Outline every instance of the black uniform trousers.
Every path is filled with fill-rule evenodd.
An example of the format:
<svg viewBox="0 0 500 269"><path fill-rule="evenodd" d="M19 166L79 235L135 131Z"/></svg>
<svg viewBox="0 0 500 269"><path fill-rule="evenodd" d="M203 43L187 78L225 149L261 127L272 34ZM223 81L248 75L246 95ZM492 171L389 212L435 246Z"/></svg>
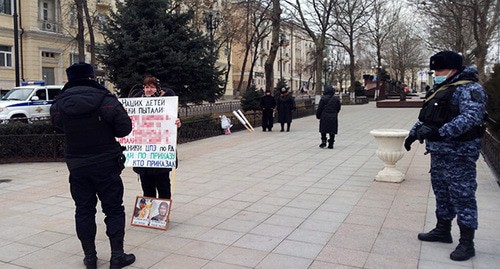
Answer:
<svg viewBox="0 0 500 269"><path fill-rule="evenodd" d="M95 166L88 166L70 170L70 178L69 176L71 194L76 206L76 211L75 216L77 237L82 241L95 239L97 228L95 219L97 200L97 196L101 202L102 209L105 215L106 233L109 238L124 237L125 221L125 216L123 202L124 185L120 177L121 170L116 161L113 161Z"/></svg>

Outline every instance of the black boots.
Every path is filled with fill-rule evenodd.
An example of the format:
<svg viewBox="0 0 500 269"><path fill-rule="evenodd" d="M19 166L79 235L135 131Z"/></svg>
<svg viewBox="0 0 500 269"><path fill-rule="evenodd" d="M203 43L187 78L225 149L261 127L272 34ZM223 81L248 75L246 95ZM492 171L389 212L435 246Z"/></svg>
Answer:
<svg viewBox="0 0 500 269"><path fill-rule="evenodd" d="M436 228L427 233L419 233L418 235L418 239L422 241L435 242L451 243L453 242L451 234L451 221L446 221L438 218L438 222L437 223Z"/></svg>
<svg viewBox="0 0 500 269"><path fill-rule="evenodd" d="M462 226L459 226L460 230L460 238L459 243L455 250L450 254L450 259L456 261L464 261L469 259L475 256L475 251L473 242L475 230L473 229Z"/></svg>
<svg viewBox="0 0 500 269"><path fill-rule="evenodd" d="M96 254L97 254L94 240L82 240L81 243L85 256L83 260L83 262L86 267L86 269L96 269L97 267L97 258Z"/></svg>
<svg viewBox="0 0 500 269"><path fill-rule="evenodd" d="M329 149L333 149L334 141L334 139L329 139L328 142L328 147Z"/></svg>
<svg viewBox="0 0 500 269"><path fill-rule="evenodd" d="M123 244L123 237L119 237L117 238L110 238L111 250L110 269L116 269L125 267L135 262L135 256L132 254L128 254L124 253Z"/></svg>
<svg viewBox="0 0 500 269"><path fill-rule="evenodd" d="M318 146L321 148L325 148L326 146L327 139L326 138L322 138L321 140L321 144Z"/></svg>
<svg viewBox="0 0 500 269"><path fill-rule="evenodd" d="M475 251L473 242L475 230L464 226L459 225L460 231L460 238L459 243L455 250L450 254L450 259L456 261L465 261L475 256ZM422 241L452 243L451 230L451 221L442 220L438 218L438 222L435 228L428 233L422 233L418 234L418 239Z"/></svg>

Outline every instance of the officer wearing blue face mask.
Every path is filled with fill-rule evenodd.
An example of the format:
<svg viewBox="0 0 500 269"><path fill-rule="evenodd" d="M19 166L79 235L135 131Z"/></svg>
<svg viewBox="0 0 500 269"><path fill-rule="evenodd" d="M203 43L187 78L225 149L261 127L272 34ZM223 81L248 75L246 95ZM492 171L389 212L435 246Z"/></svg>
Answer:
<svg viewBox="0 0 500 269"><path fill-rule="evenodd" d="M457 261L465 261L476 255L473 241L475 231L478 227L477 214L477 206L475 194L477 188L476 175L476 162L480 154L481 138L484 132L483 120L485 116L485 107L487 100L487 96L483 88L478 82L478 76L477 69L472 66L463 66L463 60L461 55L452 51L442 51L430 57L430 69L435 71L434 88L427 93L425 102L419 114L418 120L411 130L404 146L409 151L413 142L417 140L426 142L426 149L431 155L431 182L436 200L436 209L437 225L431 232L418 234L418 239L424 241L452 243L451 228L452 221L456 215L458 225L460 229L460 238L458 246L450 255L450 259Z"/></svg>

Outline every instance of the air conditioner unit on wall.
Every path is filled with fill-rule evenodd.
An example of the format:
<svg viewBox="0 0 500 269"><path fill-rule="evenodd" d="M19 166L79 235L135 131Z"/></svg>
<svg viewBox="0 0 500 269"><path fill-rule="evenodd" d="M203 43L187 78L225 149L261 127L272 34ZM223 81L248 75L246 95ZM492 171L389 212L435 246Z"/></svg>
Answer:
<svg viewBox="0 0 500 269"><path fill-rule="evenodd" d="M44 30L49 31L56 32L56 24L53 23L48 21L43 21L42 28Z"/></svg>

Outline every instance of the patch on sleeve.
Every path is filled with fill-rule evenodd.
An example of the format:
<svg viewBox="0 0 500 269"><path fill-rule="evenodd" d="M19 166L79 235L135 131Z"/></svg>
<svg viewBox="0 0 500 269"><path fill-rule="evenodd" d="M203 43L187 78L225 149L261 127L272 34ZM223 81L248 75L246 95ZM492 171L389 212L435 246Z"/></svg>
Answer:
<svg viewBox="0 0 500 269"><path fill-rule="evenodd" d="M476 102L480 102L482 101L482 97L481 93L477 90L473 90L471 93L471 97L472 101Z"/></svg>

